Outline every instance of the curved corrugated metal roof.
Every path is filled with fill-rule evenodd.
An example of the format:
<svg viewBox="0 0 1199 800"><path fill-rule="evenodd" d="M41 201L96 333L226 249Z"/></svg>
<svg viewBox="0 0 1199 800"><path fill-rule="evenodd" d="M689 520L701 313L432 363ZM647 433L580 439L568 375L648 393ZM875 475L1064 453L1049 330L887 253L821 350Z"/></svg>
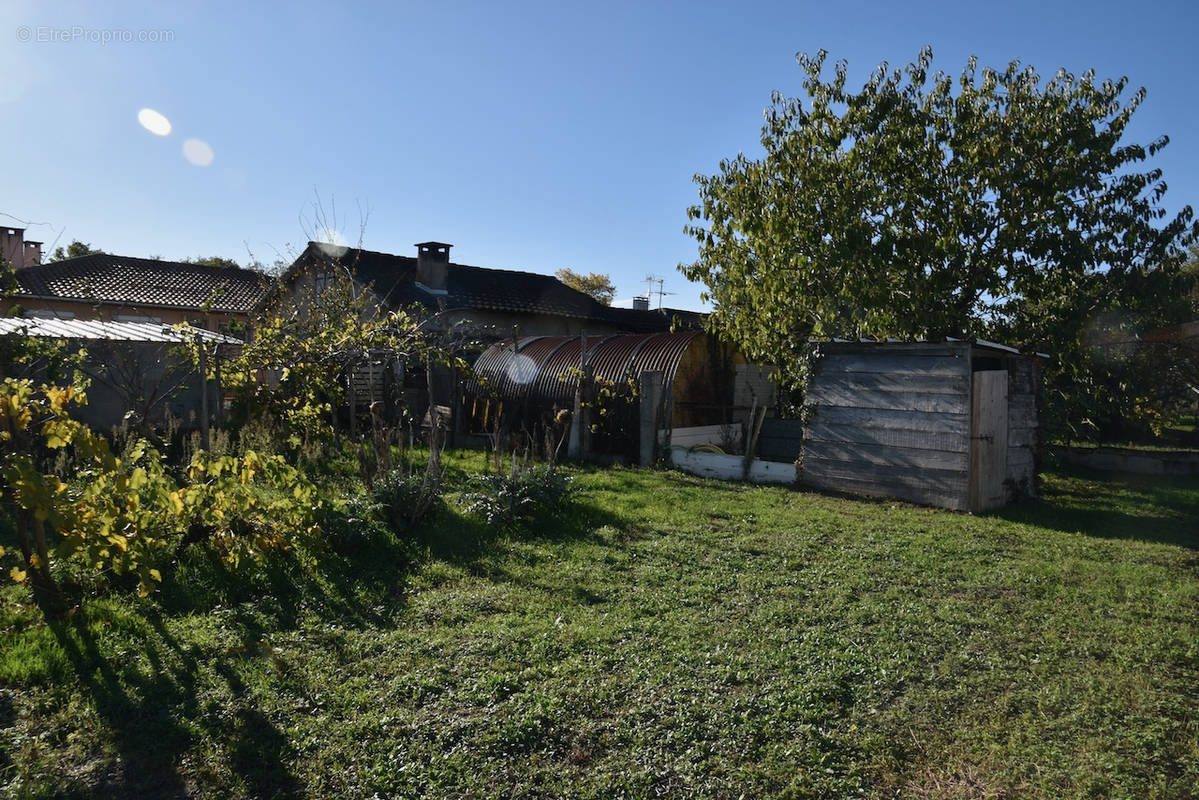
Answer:
<svg viewBox="0 0 1199 800"><path fill-rule="evenodd" d="M475 371L477 378L485 378L490 389L505 397L523 396L527 383L535 375L538 366L555 346L553 342L546 342L551 337L523 337L515 341L511 339L498 343L484 352L476 362ZM473 389L478 392L481 388L476 380Z"/></svg>
<svg viewBox="0 0 1199 800"><path fill-rule="evenodd" d="M492 346L477 359L474 366L475 374L503 397L522 398L545 404L567 404L573 397L577 381L572 377L562 379L580 366L580 337L546 337L525 337L515 342L508 340ZM669 388L673 382L684 353L701 333L696 331L646 334L622 334L586 337L586 360L597 380L618 384L645 371L659 371L664 373L665 386Z"/></svg>

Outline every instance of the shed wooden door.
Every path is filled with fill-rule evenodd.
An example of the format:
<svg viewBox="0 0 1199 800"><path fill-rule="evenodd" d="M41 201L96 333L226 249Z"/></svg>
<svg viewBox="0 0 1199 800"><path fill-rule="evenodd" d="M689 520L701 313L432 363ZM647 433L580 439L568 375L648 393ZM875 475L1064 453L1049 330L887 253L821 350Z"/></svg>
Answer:
<svg viewBox="0 0 1199 800"><path fill-rule="evenodd" d="M1006 501L1006 489L1004 482L1006 476L1008 435L1008 374L1006 370L975 371L972 378L971 451L969 490L969 506L971 511L982 511L1002 506Z"/></svg>

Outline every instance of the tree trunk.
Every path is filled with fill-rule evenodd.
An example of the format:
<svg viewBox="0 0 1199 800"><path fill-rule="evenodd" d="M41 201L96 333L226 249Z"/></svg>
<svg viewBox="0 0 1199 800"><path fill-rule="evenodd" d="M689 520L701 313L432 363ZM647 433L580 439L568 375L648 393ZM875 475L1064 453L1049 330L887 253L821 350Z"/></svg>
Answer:
<svg viewBox="0 0 1199 800"><path fill-rule="evenodd" d="M44 523L33 520L34 530L32 540L30 535L28 513L21 509L14 509L17 530L28 571L28 576L35 601L47 617L56 617L65 609L61 594L50 573L48 550L45 538ZM34 549L40 563L37 567L31 563Z"/></svg>

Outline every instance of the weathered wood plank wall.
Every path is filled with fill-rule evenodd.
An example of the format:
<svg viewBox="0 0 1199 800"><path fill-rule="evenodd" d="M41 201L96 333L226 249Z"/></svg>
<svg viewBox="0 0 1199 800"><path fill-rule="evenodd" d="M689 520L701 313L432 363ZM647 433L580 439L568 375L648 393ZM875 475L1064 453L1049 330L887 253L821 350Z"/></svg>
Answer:
<svg viewBox="0 0 1199 800"><path fill-rule="evenodd" d="M852 349L828 345L810 382L805 402L810 407L803 437L802 483L812 487L865 495L886 496L955 509L967 508L970 443L970 343L892 345L870 353L837 351Z"/></svg>
<svg viewBox="0 0 1199 800"><path fill-rule="evenodd" d="M1012 491L1035 497L1038 492L1036 475L1038 464L1037 456L1039 444L1038 429L1037 388L1039 384L1039 369L1035 360L1028 357L1013 357L1008 360L1008 433L1007 478Z"/></svg>
<svg viewBox="0 0 1199 800"><path fill-rule="evenodd" d="M758 456L766 461L793 463L799 458L803 443L803 422L797 419L782 419L768 417L763 422L758 441Z"/></svg>

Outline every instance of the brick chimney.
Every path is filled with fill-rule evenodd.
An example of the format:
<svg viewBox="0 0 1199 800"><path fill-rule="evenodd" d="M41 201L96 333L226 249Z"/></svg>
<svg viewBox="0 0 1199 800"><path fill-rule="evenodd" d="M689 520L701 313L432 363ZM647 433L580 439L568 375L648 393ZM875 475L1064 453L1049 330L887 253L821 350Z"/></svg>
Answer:
<svg viewBox="0 0 1199 800"><path fill-rule="evenodd" d="M633 297L633 310L648 311L649 309L649 297Z"/></svg>
<svg viewBox="0 0 1199 800"><path fill-rule="evenodd" d="M448 294L447 284L450 244L430 241L417 244L417 273L416 280L419 286L431 294L440 295Z"/></svg>
<svg viewBox="0 0 1199 800"><path fill-rule="evenodd" d="M6 262L15 270L21 269L26 265L25 256L24 229L5 226L0 226L0 259Z"/></svg>
<svg viewBox="0 0 1199 800"><path fill-rule="evenodd" d="M42 242L25 240L24 245L24 266L29 267L40 264L42 260Z"/></svg>

